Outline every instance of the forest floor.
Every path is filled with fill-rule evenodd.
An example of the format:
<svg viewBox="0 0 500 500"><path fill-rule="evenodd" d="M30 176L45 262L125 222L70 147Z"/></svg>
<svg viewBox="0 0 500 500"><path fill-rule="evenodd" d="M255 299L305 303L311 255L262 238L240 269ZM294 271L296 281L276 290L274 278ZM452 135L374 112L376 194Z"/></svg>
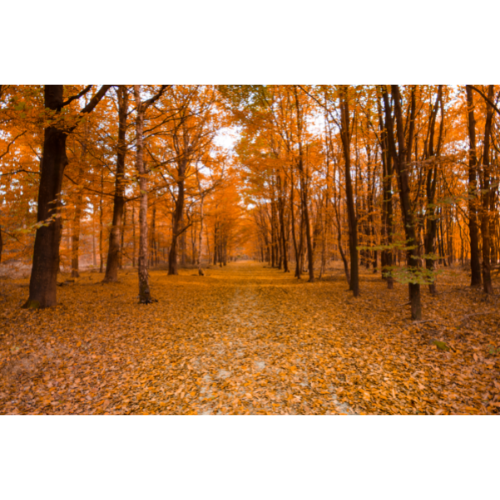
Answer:
<svg viewBox="0 0 500 500"><path fill-rule="evenodd" d="M410 322L406 285L395 284L394 290L388 290L380 275L365 271L361 274L361 297L353 299L340 269L333 269L324 279L312 284L258 263L246 262L208 269L205 277L198 277L196 270L182 270L180 276L167 276L166 271L151 271L151 292L158 302L147 306L137 304L137 272L125 269L118 284L101 284L103 274L85 272L76 282L58 288L58 307L37 312L20 309L28 294L28 279L0 279L0 414L496 414L500 413L500 295L490 297L468 287L468 274L457 269L446 271L439 276L437 297L423 290L423 322ZM444 341L439 350L432 340Z"/></svg>

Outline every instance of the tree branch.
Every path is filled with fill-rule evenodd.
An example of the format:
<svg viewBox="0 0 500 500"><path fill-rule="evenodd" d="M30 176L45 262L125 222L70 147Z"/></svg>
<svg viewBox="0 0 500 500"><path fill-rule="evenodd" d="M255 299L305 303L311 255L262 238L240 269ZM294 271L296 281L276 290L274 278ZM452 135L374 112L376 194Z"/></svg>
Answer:
<svg viewBox="0 0 500 500"><path fill-rule="evenodd" d="M151 105L159 99L166 89L172 86L173 85L162 85L159 91L156 95L152 97L148 100L143 102L144 110L144 111Z"/></svg>
<svg viewBox="0 0 500 500"><path fill-rule="evenodd" d="M316 102L319 106L327 112L331 120L336 124L338 128L341 128L340 125L327 106L319 101L316 97L312 95L300 85L297 85L299 89L303 91L306 95Z"/></svg>
<svg viewBox="0 0 500 500"><path fill-rule="evenodd" d="M480 90L474 86L473 85L469 85L470 88L480 94L487 103L500 115L500 111L494 103Z"/></svg>
<svg viewBox="0 0 500 500"><path fill-rule="evenodd" d="M63 102L62 107L64 107L66 106L73 101L80 98L90 91L92 87L92 85L88 85L85 89L80 92L79 94L72 96L65 101Z"/></svg>
<svg viewBox="0 0 500 500"><path fill-rule="evenodd" d="M95 94L87 105L81 112L83 114L92 112L93 110L101 100L112 85L103 85L96 94Z"/></svg>
<svg viewBox="0 0 500 500"><path fill-rule="evenodd" d="M0 177L14 175L18 173L31 173L40 175L40 172L38 171L31 171L23 169L21 169L11 172L4 173L0 173Z"/></svg>
<svg viewBox="0 0 500 500"><path fill-rule="evenodd" d="M9 143L5 152L4 153L0 155L0 159L1 159L6 155L8 154L10 148L19 137L23 136L26 132L26 130L18 135Z"/></svg>

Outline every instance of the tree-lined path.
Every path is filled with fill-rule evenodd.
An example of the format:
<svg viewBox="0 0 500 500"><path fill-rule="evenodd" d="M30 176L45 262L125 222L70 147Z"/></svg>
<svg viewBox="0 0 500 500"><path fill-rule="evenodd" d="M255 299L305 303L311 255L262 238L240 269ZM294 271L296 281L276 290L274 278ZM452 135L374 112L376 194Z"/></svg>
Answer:
<svg viewBox="0 0 500 500"><path fill-rule="evenodd" d="M222 414L457 413L499 413L499 358L488 351L495 341L499 317L496 297L484 302L482 292L467 287L467 273L444 274L441 280L442 294L421 296L430 320L419 323L409 321L409 306L401 284L390 291L378 276L361 271L362 294L357 300L349 293L341 267L330 269L326 278L311 284L257 262L245 261L207 269L204 278L194 270L181 270L178 276L168 276L166 271L152 271L150 278L151 294L159 301L144 307L132 299L137 292L137 278L133 270L124 271L119 283L102 284L103 273L81 273L80 279L59 288L58 306L34 312L19 308L26 293L27 279L4 281L0 298L0 413ZM445 351L438 348L432 340L444 341Z"/></svg>
<svg viewBox="0 0 500 500"><path fill-rule="evenodd" d="M500 267L500 85L135 85L0 85L0 413L37 413L298 414L357 413L407 414L498 413L500 409L499 273Z"/></svg>

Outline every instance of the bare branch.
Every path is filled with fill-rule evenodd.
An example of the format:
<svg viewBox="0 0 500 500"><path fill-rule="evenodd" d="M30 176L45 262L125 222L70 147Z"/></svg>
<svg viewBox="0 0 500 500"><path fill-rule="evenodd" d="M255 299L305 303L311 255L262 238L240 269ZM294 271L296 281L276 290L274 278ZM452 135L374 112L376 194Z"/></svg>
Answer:
<svg viewBox="0 0 500 500"><path fill-rule="evenodd" d="M96 94L95 94L87 105L81 112L83 114L92 112L93 110L101 100L112 85L103 85Z"/></svg>
<svg viewBox="0 0 500 500"><path fill-rule="evenodd" d="M5 152L4 153L0 155L0 159L1 159L6 155L8 154L10 148L19 137L23 136L26 132L26 130L18 135L9 143Z"/></svg>
<svg viewBox="0 0 500 500"><path fill-rule="evenodd" d="M494 103L480 90L474 86L473 85L469 85L470 88L480 94L487 103L500 115L500 111Z"/></svg>
<svg viewBox="0 0 500 500"><path fill-rule="evenodd" d="M17 170L12 172L3 173L0 173L0 177L14 175L18 173L28 173L40 175L40 172L38 171L33 171L22 169Z"/></svg>
<svg viewBox="0 0 500 500"><path fill-rule="evenodd" d="M62 107L64 107L66 106L73 101L80 98L90 91L92 87L92 85L88 85L85 89L82 90L79 94L72 96L65 101L63 102Z"/></svg>
<svg viewBox="0 0 500 500"><path fill-rule="evenodd" d="M173 85L162 85L158 93L154 96L148 100L143 102L144 110L145 110L151 105L159 99L166 89L172 86Z"/></svg>

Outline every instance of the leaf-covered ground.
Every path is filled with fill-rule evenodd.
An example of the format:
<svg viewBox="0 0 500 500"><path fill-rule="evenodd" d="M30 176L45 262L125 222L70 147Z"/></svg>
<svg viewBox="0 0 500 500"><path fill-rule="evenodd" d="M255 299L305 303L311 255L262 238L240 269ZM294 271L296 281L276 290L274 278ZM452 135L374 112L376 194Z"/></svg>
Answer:
<svg viewBox="0 0 500 500"><path fill-rule="evenodd" d="M159 302L148 306L137 304L137 276L131 269L122 275L120 284L101 285L102 275L85 272L76 283L58 288L58 307L35 312L19 309L27 295L27 280L0 280L0 414L335 414L339 413L400 414L500 413L500 331L499 296L486 298L481 291L467 288L467 274L457 270L441 274L437 298L423 292L424 322L409 322L406 287L398 285L390 292L378 275L365 272L361 279L362 295L358 300L351 297L340 270L334 269L325 280L310 284L259 264L246 262L208 270L205 277L197 277L194 271L181 271L181 276L169 277L164 270L151 272L151 288ZM439 350L432 340L444 342Z"/></svg>

